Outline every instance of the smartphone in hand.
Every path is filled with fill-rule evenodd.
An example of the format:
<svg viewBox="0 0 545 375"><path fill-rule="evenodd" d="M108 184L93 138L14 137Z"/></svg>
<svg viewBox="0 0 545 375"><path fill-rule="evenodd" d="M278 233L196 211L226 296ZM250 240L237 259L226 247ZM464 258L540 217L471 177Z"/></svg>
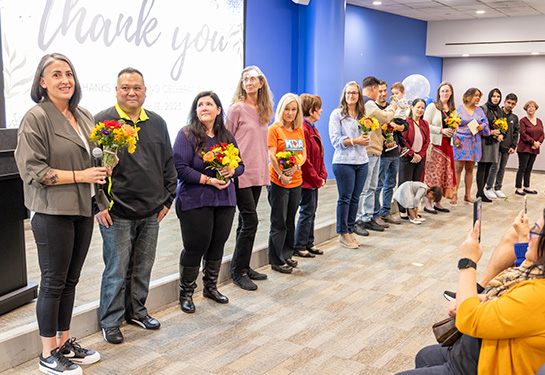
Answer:
<svg viewBox="0 0 545 375"><path fill-rule="evenodd" d="M482 219L482 200L479 196L474 202L473 213L473 225L475 225L476 221L479 220L481 225L480 224L479 231L479 242L481 241L481 237Z"/></svg>
<svg viewBox="0 0 545 375"><path fill-rule="evenodd" d="M526 194L524 197L524 205L523 209L525 216L527 213L527 200L528 196Z"/></svg>

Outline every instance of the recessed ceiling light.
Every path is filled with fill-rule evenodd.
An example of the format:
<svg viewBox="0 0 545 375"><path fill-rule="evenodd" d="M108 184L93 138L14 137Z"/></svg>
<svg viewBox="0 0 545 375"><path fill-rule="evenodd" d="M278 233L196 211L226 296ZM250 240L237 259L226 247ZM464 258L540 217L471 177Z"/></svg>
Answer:
<svg viewBox="0 0 545 375"><path fill-rule="evenodd" d="M462 57L469 57L470 55L466 53L467 54L462 54Z"/></svg>
<svg viewBox="0 0 545 375"><path fill-rule="evenodd" d="M479 10L475 12L478 14L483 14L486 12L483 10Z"/></svg>
<svg viewBox="0 0 545 375"><path fill-rule="evenodd" d="M533 52L530 54L535 55L539 55L539 52Z"/></svg>
<svg viewBox="0 0 545 375"><path fill-rule="evenodd" d="M382 5L382 1L375 1L374 0L373 5Z"/></svg>

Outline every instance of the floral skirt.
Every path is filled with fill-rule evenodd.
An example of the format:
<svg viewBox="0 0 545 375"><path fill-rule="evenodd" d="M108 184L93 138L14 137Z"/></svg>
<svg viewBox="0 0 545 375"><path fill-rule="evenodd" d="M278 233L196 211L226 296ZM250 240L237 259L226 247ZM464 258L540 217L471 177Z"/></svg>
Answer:
<svg viewBox="0 0 545 375"><path fill-rule="evenodd" d="M423 182L430 187L433 186L440 186L443 190L443 196L448 199L452 199L456 182L453 153L453 149L450 143L450 138L444 136L442 142L441 146L433 145L428 154L423 177Z"/></svg>

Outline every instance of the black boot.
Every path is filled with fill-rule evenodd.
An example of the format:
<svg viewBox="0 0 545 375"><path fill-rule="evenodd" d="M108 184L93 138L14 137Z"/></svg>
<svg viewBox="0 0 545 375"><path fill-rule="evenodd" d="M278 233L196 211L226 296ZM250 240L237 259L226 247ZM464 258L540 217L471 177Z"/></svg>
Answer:
<svg viewBox="0 0 545 375"><path fill-rule="evenodd" d="M195 313L195 307L192 298L195 289L197 285L196 280L198 276L199 271L199 267L185 267L180 264L180 293L179 300L181 307L182 311L189 313Z"/></svg>
<svg viewBox="0 0 545 375"><path fill-rule="evenodd" d="M229 302L228 298L220 293L217 288L217 282L222 261L221 259L216 261L208 261L204 260L203 277L203 296L210 299L222 304L225 304Z"/></svg>

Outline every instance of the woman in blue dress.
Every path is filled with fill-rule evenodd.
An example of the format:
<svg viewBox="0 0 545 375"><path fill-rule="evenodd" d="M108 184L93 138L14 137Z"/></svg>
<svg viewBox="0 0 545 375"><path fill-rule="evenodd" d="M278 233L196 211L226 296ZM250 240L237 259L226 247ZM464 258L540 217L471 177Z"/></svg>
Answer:
<svg viewBox="0 0 545 375"><path fill-rule="evenodd" d="M457 193L462 172L465 168L465 176L464 180L465 188L464 202L473 203L471 196L471 188L475 163L481 159L482 151L481 135L487 136L491 135L487 118L483 111L478 105L483 93L478 88L470 88L463 94L463 105L457 106L457 112L461 120L461 122L453 139L454 147L454 156L456 176L457 183L452 201L452 205L457 203ZM470 124L474 119L477 123L474 128L475 134L470 130Z"/></svg>

